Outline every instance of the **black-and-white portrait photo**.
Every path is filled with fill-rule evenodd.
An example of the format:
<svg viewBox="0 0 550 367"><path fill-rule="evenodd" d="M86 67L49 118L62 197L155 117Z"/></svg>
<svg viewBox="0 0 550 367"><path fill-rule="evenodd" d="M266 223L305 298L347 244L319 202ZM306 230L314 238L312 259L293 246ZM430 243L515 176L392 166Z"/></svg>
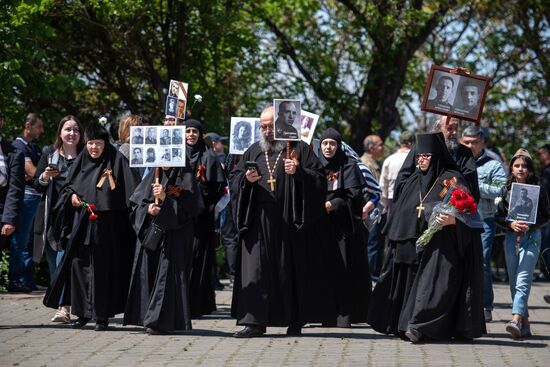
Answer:
<svg viewBox="0 0 550 367"><path fill-rule="evenodd" d="M175 162L179 162L183 161L182 153L182 149L180 148L172 148L172 161Z"/></svg>
<svg viewBox="0 0 550 367"><path fill-rule="evenodd" d="M310 144L316 127L319 119L319 115L314 114L310 112L302 110L301 113L301 139L308 144Z"/></svg>
<svg viewBox="0 0 550 367"><path fill-rule="evenodd" d="M172 97L176 97L176 99L178 98L178 94L179 90L178 81L174 80L171 80L169 88L169 96Z"/></svg>
<svg viewBox="0 0 550 367"><path fill-rule="evenodd" d="M137 147L133 147L133 148L131 151L131 164L135 165L139 165L143 164L143 157L142 148Z"/></svg>
<svg viewBox="0 0 550 367"><path fill-rule="evenodd" d="M168 96L166 101L165 114L169 116L176 116L177 112L178 101L177 97L172 97Z"/></svg>
<svg viewBox="0 0 550 367"><path fill-rule="evenodd" d="M171 143L170 130L166 128L159 130L161 131L160 140L160 145L170 145Z"/></svg>
<svg viewBox="0 0 550 367"><path fill-rule="evenodd" d="M183 142L183 129L179 128L172 130L172 144L176 145L177 144L182 144Z"/></svg>
<svg viewBox="0 0 550 367"><path fill-rule="evenodd" d="M254 143L260 141L260 121L259 119L255 119L254 124L254 129L253 133L254 137Z"/></svg>
<svg viewBox="0 0 550 367"><path fill-rule="evenodd" d="M161 155L162 153L160 160L163 162L170 162L171 160L171 155L170 148L163 148L161 151Z"/></svg>
<svg viewBox="0 0 550 367"><path fill-rule="evenodd" d="M144 140L143 133L143 131L141 127L137 127L131 130L132 136L131 142L134 144L143 144Z"/></svg>
<svg viewBox="0 0 550 367"><path fill-rule="evenodd" d="M538 202L540 191L540 186L516 183L512 183L511 194L509 203L508 220L515 220L524 221L531 224L535 224L537 215Z"/></svg>
<svg viewBox="0 0 550 367"><path fill-rule="evenodd" d="M156 127L147 127L146 130L145 144L157 144L157 131Z"/></svg>
<svg viewBox="0 0 550 367"><path fill-rule="evenodd" d="M478 122L480 118L486 96L490 78L483 76L475 75L461 69L451 69L435 65L432 65L423 98L421 110L446 115L474 122Z"/></svg>
<svg viewBox="0 0 550 367"><path fill-rule="evenodd" d="M292 100L274 99L274 106L275 111L274 120L274 138L277 140L301 140L301 122L300 118L301 114L301 104L300 100Z"/></svg>
<svg viewBox="0 0 550 367"><path fill-rule="evenodd" d="M229 144L230 154L234 154L238 155L242 154L253 144L254 140L254 130L256 118L244 117L231 117L230 135L230 139Z"/></svg>
<svg viewBox="0 0 550 367"><path fill-rule="evenodd" d="M154 163L156 160L156 152L155 148L147 148L146 155L146 163Z"/></svg>

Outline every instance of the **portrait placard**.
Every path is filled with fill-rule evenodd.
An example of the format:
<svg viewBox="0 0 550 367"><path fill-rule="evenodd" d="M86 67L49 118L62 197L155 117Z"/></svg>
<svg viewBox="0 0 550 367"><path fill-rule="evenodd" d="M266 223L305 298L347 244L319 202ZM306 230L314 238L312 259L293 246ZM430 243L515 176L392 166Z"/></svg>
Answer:
<svg viewBox="0 0 550 367"><path fill-rule="evenodd" d="M297 141L301 140L301 123L300 119L301 113L301 102L297 99L274 99L274 140L286 140Z"/></svg>
<svg viewBox="0 0 550 367"><path fill-rule="evenodd" d="M179 126L134 126L130 127L130 167L160 167L164 166L177 167L181 167L185 166L185 126L177 125ZM145 137L142 135L145 131Z"/></svg>
<svg viewBox="0 0 550 367"><path fill-rule="evenodd" d="M301 139L308 144L310 144L314 134L314 132L320 116L301 109Z"/></svg>
<svg viewBox="0 0 550 367"><path fill-rule="evenodd" d="M167 115L176 117L178 121L177 122L178 125L182 124L185 118L188 95L188 83L183 82L174 80L171 80L169 86L169 92L166 100L165 113Z"/></svg>
<svg viewBox="0 0 550 367"><path fill-rule="evenodd" d="M490 78L469 73L461 69L452 69L432 64L423 98L421 109L425 111L453 117L478 123L480 119L483 108L486 98Z"/></svg>
<svg viewBox="0 0 550 367"><path fill-rule="evenodd" d="M241 155L256 141L256 136L259 140L259 129L256 128L256 124L257 120L259 125L259 120L255 117L232 117L231 120L230 131L229 152L230 154Z"/></svg>
<svg viewBox="0 0 550 367"><path fill-rule="evenodd" d="M508 214L507 221L523 221L535 225L537 216L539 193L540 195L540 187L537 185L533 185L517 183L512 183Z"/></svg>

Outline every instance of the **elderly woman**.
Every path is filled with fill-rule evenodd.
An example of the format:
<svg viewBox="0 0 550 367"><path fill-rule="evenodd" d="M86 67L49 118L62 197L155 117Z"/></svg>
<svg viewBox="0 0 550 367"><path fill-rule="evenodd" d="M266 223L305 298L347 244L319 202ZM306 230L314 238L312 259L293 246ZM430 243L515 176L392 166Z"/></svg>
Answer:
<svg viewBox="0 0 550 367"><path fill-rule="evenodd" d="M466 185L465 181L448 151L442 133L417 134L416 158L417 167L400 186L389 226L389 253L379 281L374 289L369 314L369 322L376 331L399 336L416 342L422 339L477 338L485 331L481 298L482 278L473 280L472 274L483 274L471 270L476 264L471 257L470 247L480 243L474 239L480 235L479 231L470 228L450 214L439 214L436 221L442 226L420 253L416 252L416 241L427 228L426 208L442 200L446 182L454 178L459 184Z"/></svg>
<svg viewBox="0 0 550 367"><path fill-rule="evenodd" d="M515 339L531 336L528 307L528 301L534 272L541 246L541 228L550 219L548 194L542 185L540 185L534 169L533 161L527 150L519 149L510 161L510 176L507 183L502 192L502 200L499 204L497 219L498 223L506 230L504 243L505 255L512 301L513 302L512 311L513 318L506 326L506 331ZM535 185L540 187L537 214L534 224L526 221L521 211L515 210L519 205L511 206L510 200L512 183ZM531 199L520 197L517 204L524 202L531 202L527 207L532 205Z"/></svg>

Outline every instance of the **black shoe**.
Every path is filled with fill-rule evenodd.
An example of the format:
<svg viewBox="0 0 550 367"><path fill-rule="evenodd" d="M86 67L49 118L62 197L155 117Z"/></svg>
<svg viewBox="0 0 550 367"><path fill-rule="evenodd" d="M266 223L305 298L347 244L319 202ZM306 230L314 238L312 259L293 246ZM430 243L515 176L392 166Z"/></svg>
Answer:
<svg viewBox="0 0 550 367"><path fill-rule="evenodd" d="M97 319L96 322L95 329L93 330L98 331L105 331L108 329L108 325L109 323L108 319Z"/></svg>
<svg viewBox="0 0 550 367"><path fill-rule="evenodd" d="M286 335L289 336L301 336L302 334L302 328L298 326L290 326L287 328Z"/></svg>
<svg viewBox="0 0 550 367"><path fill-rule="evenodd" d="M8 292L17 293L30 293L33 291L28 286L22 285L16 285L12 284L7 287Z"/></svg>
<svg viewBox="0 0 550 367"><path fill-rule="evenodd" d="M169 333L162 330L155 328L147 327L145 331L148 335L166 335Z"/></svg>
<svg viewBox="0 0 550 367"><path fill-rule="evenodd" d="M79 318L74 321L71 323L71 327L74 329L79 329L84 327L90 320L90 318L79 317Z"/></svg>
<svg viewBox="0 0 550 367"><path fill-rule="evenodd" d="M265 327L255 326L246 326L245 328L233 334L233 337L238 338L250 338L262 336L265 332Z"/></svg>

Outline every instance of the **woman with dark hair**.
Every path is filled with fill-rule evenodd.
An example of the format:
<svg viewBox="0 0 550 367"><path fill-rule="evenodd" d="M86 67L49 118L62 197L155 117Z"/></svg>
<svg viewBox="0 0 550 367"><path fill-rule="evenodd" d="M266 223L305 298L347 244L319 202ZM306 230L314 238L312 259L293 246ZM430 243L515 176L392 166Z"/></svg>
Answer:
<svg viewBox="0 0 550 367"><path fill-rule="evenodd" d="M88 126L85 133L86 139L86 149L81 152L73 163L66 179L66 183L52 212L52 227L49 232L49 239L57 246L65 247L65 255L57 269L51 284L44 298L44 304L49 307L57 308L62 296L62 304L71 304L71 313L79 317L72 324L72 328L82 328L92 319L96 320L95 330L100 331L106 330L108 326L108 318L124 311L128 288L135 237L129 221L129 198L139 181L129 167L128 161L110 144L108 130L95 123Z"/></svg>
<svg viewBox="0 0 550 367"><path fill-rule="evenodd" d="M338 327L350 327L352 323L366 323L371 287L370 275L366 247L366 234L360 220L364 202L362 192L365 183L360 170L355 161L348 159L342 148L342 138L339 132L332 128L327 128L320 137L320 150L319 159L323 167L328 186L325 207L327 214L326 228L327 232L327 260L330 264L329 268L332 274L329 278L333 282L333 287L335 294L336 313L325 322Z"/></svg>
<svg viewBox="0 0 550 367"><path fill-rule="evenodd" d="M506 330L514 339L527 337L531 336L528 307L528 300L532 282L533 274L541 248L541 232L540 228L546 224L550 218L548 194L543 186L539 185L539 181L535 173L534 164L528 151L524 149L519 149L510 161L510 174L507 184L503 187L502 198L498 206L497 221L506 230L504 243L505 255L512 301L512 320L506 324ZM536 185L540 187L536 223L530 224L521 220L508 220L511 189L512 183Z"/></svg>
<svg viewBox="0 0 550 367"><path fill-rule="evenodd" d="M128 298L123 323L145 326L147 334L153 335L170 333L176 330L188 330L192 329L189 287L192 263L193 247L194 220L203 209L202 197L190 167L164 167L159 173L159 183L155 182L155 174L154 170L149 173L138 187L130 199L132 206L131 221L138 238ZM164 231L164 235L156 250L143 247L142 242L145 232L153 223Z"/></svg>
<svg viewBox="0 0 550 367"><path fill-rule="evenodd" d="M204 203L205 209L195 220L195 234L193 250L193 264L190 282L191 304L191 310L193 317L198 317L216 311L214 283L215 279L215 246L213 233L215 228L214 215L214 207L223 194L226 183L226 178L220 163L215 154L204 142L202 125L198 120L190 119L185 121L186 129L185 135L186 143L186 166L190 167L198 183Z"/></svg>
<svg viewBox="0 0 550 367"><path fill-rule="evenodd" d="M53 247L46 234L51 225L51 215L52 207L56 202L67 177L69 169L84 145L82 135L83 131L81 123L75 116L69 115L62 118L58 126L55 144L45 147L33 179L33 185L38 192L43 193L34 222L34 240L33 261L39 263L44 253L48 263L50 279L54 276L55 271L64 253L63 247ZM70 322L69 306L61 305L51 321L56 322Z"/></svg>
<svg viewBox="0 0 550 367"><path fill-rule="evenodd" d="M446 192L446 182L453 181L465 186L466 182L448 151L442 133L417 134L416 157L417 167L399 186L388 230L389 246L388 255L379 280L374 289L369 311L368 322L378 332L395 335L416 342L422 339L478 338L485 332L483 313L482 271L481 258L476 259L470 248L479 244L480 231L469 227L450 214L438 214L436 221L443 228L436 233L420 253L416 252L416 241L429 226L424 209L441 201Z"/></svg>

